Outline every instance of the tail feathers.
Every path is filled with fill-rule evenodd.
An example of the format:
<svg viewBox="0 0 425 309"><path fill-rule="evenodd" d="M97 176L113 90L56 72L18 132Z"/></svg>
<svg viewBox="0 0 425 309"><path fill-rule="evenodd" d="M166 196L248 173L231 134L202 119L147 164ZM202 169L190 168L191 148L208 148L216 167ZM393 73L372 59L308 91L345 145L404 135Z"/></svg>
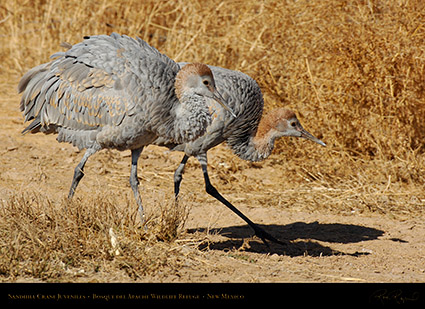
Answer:
<svg viewBox="0 0 425 309"><path fill-rule="evenodd" d="M18 85L18 93L21 93L25 91L27 87L29 82L37 75L41 73L46 73L49 68L51 64L51 62L47 63L45 63L37 66L31 69L26 73L24 75L21 79Z"/></svg>
<svg viewBox="0 0 425 309"><path fill-rule="evenodd" d="M39 117L36 117L30 124L30 125L25 128L22 132L22 134L25 134L29 132L34 133L36 133L40 131L41 126L41 122Z"/></svg>

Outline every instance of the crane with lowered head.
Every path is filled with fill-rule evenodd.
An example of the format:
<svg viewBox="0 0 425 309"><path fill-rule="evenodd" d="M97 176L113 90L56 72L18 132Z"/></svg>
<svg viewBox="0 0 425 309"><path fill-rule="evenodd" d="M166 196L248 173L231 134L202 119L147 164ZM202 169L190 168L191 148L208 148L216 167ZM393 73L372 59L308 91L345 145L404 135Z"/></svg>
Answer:
<svg viewBox="0 0 425 309"><path fill-rule="evenodd" d="M177 143L160 136L153 144L167 147L174 151L180 151L185 153L181 162L174 174L174 194L177 201L184 169L189 157L194 156L200 163L203 173L206 192L222 203L243 219L266 244L266 239L279 244L284 244L254 223L220 194L216 188L211 184L208 173L207 153L209 149L225 142L236 155L242 159L250 161L261 161L267 158L272 152L276 139L285 136L290 136L308 139L323 146L327 146L322 141L315 137L303 128L293 111L285 108L277 108L263 116L263 108L264 104L262 92L256 81L249 76L241 72L214 66L209 66L214 75L218 91L222 94L228 105L237 117L233 117L224 109L217 105L213 107L215 112L211 123L208 127L205 134L190 142L184 143ZM187 63L179 63L181 67Z"/></svg>

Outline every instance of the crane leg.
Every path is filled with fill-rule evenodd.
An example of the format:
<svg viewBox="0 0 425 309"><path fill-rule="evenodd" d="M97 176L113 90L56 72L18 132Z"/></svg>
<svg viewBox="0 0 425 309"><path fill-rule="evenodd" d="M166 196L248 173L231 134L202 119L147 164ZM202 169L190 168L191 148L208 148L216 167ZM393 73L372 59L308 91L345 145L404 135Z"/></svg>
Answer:
<svg viewBox="0 0 425 309"><path fill-rule="evenodd" d="M68 195L68 199L72 199L72 198L79 183L82 178L83 178L84 174L83 170L85 165L87 161L90 156L97 152L97 149L93 148L88 148L84 154L83 157L80 162L75 169L73 178L70 190Z"/></svg>
<svg viewBox="0 0 425 309"><path fill-rule="evenodd" d="M174 174L174 186L175 200L177 201L179 193L181 181L182 181L182 177L184 172L185 165L187 162L189 158L190 157L185 154L179 166L176 170Z"/></svg>
<svg viewBox="0 0 425 309"><path fill-rule="evenodd" d="M268 248L268 244L266 240L285 246L288 245L278 240L274 237L265 231L247 217L222 196L217 190L211 183L209 177L207 169L207 158L206 154L196 156L201 165L204 177L206 188L206 192L215 198L219 201L226 206L241 218L254 230L256 236L258 236L264 243Z"/></svg>
<svg viewBox="0 0 425 309"><path fill-rule="evenodd" d="M137 174L137 168L138 160L143 149L143 146L142 148L131 150L131 164L130 181L130 185L133 191L134 195L138 208L139 215L141 220L141 222L143 225L145 221L145 217L142 204L141 198L138 187L139 186L139 182Z"/></svg>

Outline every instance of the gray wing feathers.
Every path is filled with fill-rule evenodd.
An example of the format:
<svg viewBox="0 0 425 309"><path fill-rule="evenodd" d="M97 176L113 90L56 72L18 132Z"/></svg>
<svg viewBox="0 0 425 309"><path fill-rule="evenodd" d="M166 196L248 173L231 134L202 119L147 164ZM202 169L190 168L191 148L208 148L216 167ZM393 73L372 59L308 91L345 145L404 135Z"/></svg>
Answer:
<svg viewBox="0 0 425 309"><path fill-rule="evenodd" d="M233 90L232 100L234 100L236 105L239 105L238 118L235 120L231 120L234 122L223 136L226 140L227 143L235 154L242 158L245 158L247 154L246 152L252 138L256 133L262 116L264 104L262 93L257 83L252 78L237 78L237 77L227 81L234 85Z"/></svg>
<svg viewBox="0 0 425 309"><path fill-rule="evenodd" d="M217 88L224 98L229 106L234 111L237 116L236 118L232 117L226 112L221 109L208 128L205 135L190 143L185 144L185 153L191 155L196 155L205 152L209 149L225 141L237 156L244 156L243 152L250 141L251 137L255 135L262 115L264 103L261 90L256 81L249 76L241 72L213 66L209 66L213 73ZM174 145L161 139L157 139L160 145L165 145L174 150L181 150L181 146ZM186 63L178 63L182 66Z"/></svg>
<svg viewBox="0 0 425 309"><path fill-rule="evenodd" d="M18 91L23 93L20 108L24 113L25 121L34 120L24 131L38 132L39 128L43 132L54 132L59 127L75 130L95 130L104 125L119 125L125 117L140 111L142 100L157 101L151 88L155 88L155 81L152 81L152 70L169 70L168 75L175 76L179 68L176 63L142 40L119 35L114 33L109 36L104 35L85 37L84 41L71 47L67 51L54 54L51 62L40 65L28 71L21 80L18 86Z"/></svg>

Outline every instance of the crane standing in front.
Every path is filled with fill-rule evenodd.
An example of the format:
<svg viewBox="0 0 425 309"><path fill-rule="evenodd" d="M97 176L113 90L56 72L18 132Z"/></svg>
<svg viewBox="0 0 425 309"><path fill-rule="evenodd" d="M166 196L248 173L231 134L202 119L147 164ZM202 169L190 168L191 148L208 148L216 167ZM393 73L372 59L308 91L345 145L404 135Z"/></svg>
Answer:
<svg viewBox="0 0 425 309"><path fill-rule="evenodd" d="M224 110L216 106L216 114L204 135L191 142L185 143L175 143L160 136L153 144L167 147L172 150L185 152L181 162L174 175L174 188L176 201L178 197L184 169L189 157L194 156L200 163L203 172L206 188L206 192L218 200L229 208L245 221L266 244L266 239L277 243L284 244L255 224L221 195L210 181L207 169L207 151L225 141L234 153L242 159L252 161L260 161L266 159L271 153L274 147L274 143L277 138L285 136L290 136L308 139L325 147L327 145L306 131L301 125L293 111L283 108L278 108L262 117L264 103L261 90L255 80L243 73L209 65L214 75L217 88L237 117L232 117ZM179 63L180 67L186 63Z"/></svg>
<svg viewBox="0 0 425 309"><path fill-rule="evenodd" d="M211 70L204 64L188 64L180 68L178 64L139 38L135 39L113 33L111 35L87 36L84 41L72 46L65 52L60 52L52 55L53 60L29 70L22 78L17 88L22 95L20 106L26 121L33 120L23 132L58 133L57 140L61 142L68 142L81 149L87 149L75 170L68 197L72 198L78 184L84 175L83 170L89 157L100 150L106 148L121 150L131 149L131 162L130 183L143 221L143 208L138 188L137 165L138 159L144 147L150 144L158 137L163 137L178 143L188 142L202 135L211 121L211 98L232 113L215 87L215 83Z"/></svg>

